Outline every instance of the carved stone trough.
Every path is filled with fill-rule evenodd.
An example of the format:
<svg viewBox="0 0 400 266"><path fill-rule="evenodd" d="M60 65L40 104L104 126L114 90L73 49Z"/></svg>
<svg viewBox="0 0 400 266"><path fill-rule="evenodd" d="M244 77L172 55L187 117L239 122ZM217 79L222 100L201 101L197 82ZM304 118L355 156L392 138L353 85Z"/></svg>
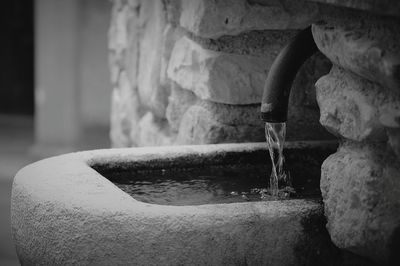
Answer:
<svg viewBox="0 0 400 266"><path fill-rule="evenodd" d="M269 157L265 143L207 145L98 150L79 152L50 158L32 164L19 171L14 179L11 210L13 235L20 261L23 265L243 265L292 265L311 264L320 265L327 259L339 256L339 252L331 243L325 228L322 205L318 195L308 198L268 201L237 202L224 204L185 205L181 206L155 204L138 201L120 189L105 177L109 172L148 172L173 169L220 167L263 165L268 169ZM302 182L315 183L318 188L321 162L337 147L331 143L300 142L287 144L285 150L286 160L295 184L297 176L307 177L294 186L303 186ZM266 182L270 172L265 172Z"/></svg>

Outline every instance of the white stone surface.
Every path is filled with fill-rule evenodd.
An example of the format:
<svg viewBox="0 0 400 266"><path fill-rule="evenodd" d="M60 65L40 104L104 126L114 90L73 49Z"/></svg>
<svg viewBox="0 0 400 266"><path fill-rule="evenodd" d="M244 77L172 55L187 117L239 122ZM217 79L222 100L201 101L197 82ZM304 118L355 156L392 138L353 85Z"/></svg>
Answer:
<svg viewBox="0 0 400 266"><path fill-rule="evenodd" d="M320 108L320 123L335 135L356 141L372 141L372 142L389 140L390 147L398 154L400 154L400 141L397 139L400 128L400 94L389 89L386 89L380 85L369 81L337 66L334 66L329 74L320 78L316 84L317 90L317 97Z"/></svg>
<svg viewBox="0 0 400 266"><path fill-rule="evenodd" d="M273 30L296 29L301 29L307 27L316 19L318 12L317 4L297 0L283 1L278 0L264 1L263 5L251 4L245 0L223 0L219 1L199 0L184 0L182 3L182 10L180 18L180 25L190 31L199 36L207 38L217 38L223 35L234 35L243 32L253 30L263 30L268 29Z"/></svg>
<svg viewBox="0 0 400 266"><path fill-rule="evenodd" d="M326 22L313 24L312 28L314 39L319 49L323 53L334 63L363 77L371 81L378 83L387 88L397 91L400 86L399 72L400 64L400 35L398 29L400 25L397 20L392 20L389 18L382 19L378 17L370 16L365 13L361 15L358 13L345 16Z"/></svg>
<svg viewBox="0 0 400 266"><path fill-rule="evenodd" d="M320 78L316 84L317 92L317 98L320 108L320 123L336 135L357 141L372 140L374 141L386 139L385 128L380 121L380 110L383 105L389 101L394 102L394 99L389 99L388 95L385 94L385 90L379 85L371 82L338 67L334 66L329 74Z"/></svg>
<svg viewBox="0 0 400 266"><path fill-rule="evenodd" d="M141 140L152 138L144 138L145 133L141 132L140 121L145 112L151 111L158 120L164 118L170 90L170 82L166 77L166 70L175 39L179 36L174 27L167 23L167 15L162 1L118 1L114 2L112 19L109 34L109 39L111 80L113 86L111 124L111 136L113 147L126 147L140 145ZM150 122L152 130L161 126ZM150 128L147 133L151 132Z"/></svg>
<svg viewBox="0 0 400 266"><path fill-rule="evenodd" d="M154 116L153 122L144 119L142 124L148 124L153 129L164 128L164 119L168 121L172 135L177 133L184 115L190 106L200 100L239 106L239 112L232 111L233 116L247 108L254 116L256 120L258 116L255 106L240 106L259 104L268 70L276 55L300 27L297 20L305 21L316 15L314 5L300 1L216 1L209 1L146 1L142 0L128 1L115 0L114 4L113 15L110 31L110 57L113 87L118 90L120 72L125 72L129 82L135 102L117 92L112 93L117 102L113 104L113 112L119 112L123 114L112 114L112 138L114 147L141 145L141 139L147 139L146 145L152 144L147 141L159 139L151 145L157 145L165 137L171 137L165 132L160 132L159 137L149 131L143 134L140 130L139 122L144 113L151 112ZM325 130L317 124L318 109L315 105L312 77L320 74L312 71L317 68L315 59L307 70L299 75L298 89L293 90L291 107L289 113L292 122L288 125L296 134L287 135L293 139L305 139L326 138ZM221 119L220 115L210 112L200 112L204 118L196 118L194 111L185 118L190 122L186 128L196 131L197 121L201 124L217 120L215 129L219 132L211 133L213 139L200 136L212 128L205 130L202 125L199 132L181 133L177 143L183 144L194 143L191 136L198 135L198 141L202 139L229 141L263 141L262 124L258 127L243 124L238 125L230 124L231 118ZM251 11L252 16L247 16L236 36L228 35L222 36L217 39L207 39L179 27L179 19L185 16L188 6L204 5L211 9L204 14L194 14L194 19L204 15L211 15L220 20L229 13L233 23L236 13ZM278 28L284 24L283 30L252 30L256 20ZM184 98L190 102L186 103L173 92L174 87L182 88L196 96ZM139 111L128 121L130 109L128 101L139 106ZM311 125L313 129L304 134L303 124ZM275 20L282 14L282 20ZM218 29L217 22L212 28ZM185 143L182 139L191 140ZM148 134L153 137L144 138ZM234 24L227 26L235 28ZM225 111L224 115L231 116ZM244 30L243 25L249 27ZM204 119L211 116L211 120ZM213 4L217 10L212 9Z"/></svg>
<svg viewBox="0 0 400 266"><path fill-rule="evenodd" d="M188 109L198 101L198 99L192 91L182 89L175 85L172 89L169 97L169 101L166 112L166 117L171 128L174 132L178 132L181 121L183 116Z"/></svg>
<svg viewBox="0 0 400 266"><path fill-rule="evenodd" d="M169 78L185 89L193 91L199 98L216 102L230 104L244 104L259 103L261 100L262 91L269 67L272 62L261 57L256 57L223 53L209 50L203 48L198 44L187 37L183 37L175 43L172 53L167 72Z"/></svg>
<svg viewBox="0 0 400 266"><path fill-rule="evenodd" d="M135 140L136 144L139 146L162 146L169 145L173 144L174 135L169 133L169 127L167 121L163 119L156 118L152 112L147 112L140 120L138 124L138 128L133 136L130 137Z"/></svg>
<svg viewBox="0 0 400 266"><path fill-rule="evenodd" d="M322 167L321 188L328 222L327 227L333 241L338 247L373 260L378 265L399 265L400 214L400 166L399 162L400 150L399 89L400 45L399 24L396 19L348 10L340 14L336 11L327 15L327 20L312 25L313 35L318 47L335 65L329 74L319 79L316 84L318 101L321 113L320 123L343 140L342 147L325 161Z"/></svg>
<svg viewBox="0 0 400 266"><path fill-rule="evenodd" d="M112 95L111 118L111 126L110 135L113 147L128 147L134 144L133 140L137 139L138 127L137 125L140 119L141 115L140 105L136 88L132 86L125 71L122 71L119 76L119 79L117 87L113 89Z"/></svg>
<svg viewBox="0 0 400 266"><path fill-rule="evenodd" d="M200 101L188 108L181 118L180 125L176 141L177 144L204 144L219 143L248 142L253 140L260 141L265 141L264 123L258 118L259 109L259 105L241 106L235 106L222 104L218 104L206 101Z"/></svg>
<svg viewBox="0 0 400 266"><path fill-rule="evenodd" d="M345 249L365 257L372 259L380 265L385 265L388 261L398 257L400 214L400 163L394 154L386 149L385 145L381 143L375 144L345 143L337 152L326 159L322 166L321 189L325 207L325 214L328 220L327 227L333 242L340 248Z"/></svg>
<svg viewBox="0 0 400 266"><path fill-rule="evenodd" d="M311 213L320 215L321 207L319 203L305 200L296 200L202 205L196 206L170 206L141 203L123 192L89 166L100 163L112 165L163 158L173 161L178 158L248 151L259 149L262 143L231 145L190 146L102 150L70 154L46 159L30 165L19 171L14 180L12 195L11 212L12 228L19 258L23 265L133 265L233 265L245 263L249 265L294 265L300 256L307 256L302 248L305 234L303 224Z"/></svg>
<svg viewBox="0 0 400 266"><path fill-rule="evenodd" d="M163 87L160 81L162 73L166 71L166 65L161 63L164 55L166 46L167 38L173 38L173 34L163 34L167 25L165 8L163 1L140 1L140 5L138 17L139 29L138 35L130 31L131 37L138 39L139 43L136 53L138 53L137 69L138 91L142 105L150 109L159 117L164 117L169 92L168 87Z"/></svg>

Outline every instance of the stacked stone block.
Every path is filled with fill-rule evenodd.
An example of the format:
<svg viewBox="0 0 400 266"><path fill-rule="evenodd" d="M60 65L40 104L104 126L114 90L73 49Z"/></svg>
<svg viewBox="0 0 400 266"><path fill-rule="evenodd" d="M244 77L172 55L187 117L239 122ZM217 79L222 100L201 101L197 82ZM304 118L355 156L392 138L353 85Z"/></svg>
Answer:
<svg viewBox="0 0 400 266"><path fill-rule="evenodd" d="M264 141L264 125L259 119L259 107L264 84L270 66L281 49L297 32L315 20L318 13L318 5L302 1L262 1L230 0L215 1L205 0L188 0L174 1L114 0L110 33L110 64L113 88L111 138L114 147L180 144L198 144L232 142ZM329 62L322 55L316 55L300 72L293 88L289 113L288 139L322 139L331 137L318 122L319 113L315 97L314 81L329 70Z"/></svg>
<svg viewBox="0 0 400 266"><path fill-rule="evenodd" d="M321 187L327 221L327 228L335 245L381 264L400 262L400 107L400 23L398 19L398 2L390 0L381 1L289 0L183 0L177 1L147 0L113 0L114 5L109 40L111 73L113 88L111 131L112 144L116 147L233 142L264 141L264 127L258 116L264 80L273 61L281 49L299 30L313 23L313 35L319 49L333 64L332 69L323 55L316 55L300 70L293 86L289 104L288 139L298 140L331 138L317 120L341 141L338 151L327 159L322 166ZM318 80L316 92L313 85L316 79L327 73L331 69L329 73Z"/></svg>
<svg viewBox="0 0 400 266"><path fill-rule="evenodd" d="M317 97L321 112L320 123L342 140L339 150L324 161L322 168L321 187L328 222L327 227L333 241L339 247L371 259L379 264L394 263L399 262L400 240L400 122L399 118L400 102L400 24L397 18L375 15L348 10L329 17L324 21L313 25L313 33L317 46L332 62L333 66L329 74L319 79L317 83Z"/></svg>

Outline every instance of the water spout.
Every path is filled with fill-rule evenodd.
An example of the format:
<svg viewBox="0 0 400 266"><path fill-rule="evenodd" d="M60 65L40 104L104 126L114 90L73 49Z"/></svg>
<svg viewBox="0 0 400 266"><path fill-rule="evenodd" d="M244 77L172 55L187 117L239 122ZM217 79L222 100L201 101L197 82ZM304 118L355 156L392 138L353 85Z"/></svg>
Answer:
<svg viewBox="0 0 400 266"><path fill-rule="evenodd" d="M313 38L310 26L299 33L289 44L284 47L275 60L270 69L264 88L261 106L261 119L266 123L265 126L266 139L268 146L272 163L272 170L269 185L269 194L273 196L284 197L288 196L292 193L290 175L285 173L284 164L283 148L285 139L288 104L291 87L298 71L305 61L318 50Z"/></svg>
<svg viewBox="0 0 400 266"><path fill-rule="evenodd" d="M279 123L287 121L287 113L290 91L294 80L298 71L305 61L315 53L319 50L318 49L312 37L311 26L299 32L289 44L285 46L276 58L269 71L264 88L261 106L261 119L265 122Z"/></svg>

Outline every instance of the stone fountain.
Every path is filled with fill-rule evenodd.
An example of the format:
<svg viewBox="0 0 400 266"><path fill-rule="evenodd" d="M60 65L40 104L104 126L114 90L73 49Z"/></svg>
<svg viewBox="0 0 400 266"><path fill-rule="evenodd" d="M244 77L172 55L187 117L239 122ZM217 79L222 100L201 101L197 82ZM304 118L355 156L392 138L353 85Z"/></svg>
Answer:
<svg viewBox="0 0 400 266"><path fill-rule="evenodd" d="M212 144L222 142L264 141L263 127L257 117L263 82L278 52L299 30L312 24L312 35L318 49L326 58L320 55L313 57L299 72L289 100L287 158L308 160L294 172L306 171L308 165L319 165L308 175L314 180L320 180L322 202L307 198L282 201L264 201L217 204L169 206L140 202L116 187L107 177L107 172L168 169L175 168L256 164L268 158L264 144L225 144L88 151L51 158L31 165L21 170L15 178L12 197L12 225L19 258L23 264L175 265L179 264L242 265L322 265L332 261L331 265L397 265L399 261L400 195L399 73L400 55L398 44L400 40L398 16L400 7L397 1L337 1L333 0L287 1L249 0L231 1L115 1L110 32L110 57L113 104L111 138L115 147L178 144ZM339 147L336 152L320 141L332 138L323 127L339 139ZM325 73L327 58L333 65L329 73ZM317 79L316 90L310 85Z"/></svg>

